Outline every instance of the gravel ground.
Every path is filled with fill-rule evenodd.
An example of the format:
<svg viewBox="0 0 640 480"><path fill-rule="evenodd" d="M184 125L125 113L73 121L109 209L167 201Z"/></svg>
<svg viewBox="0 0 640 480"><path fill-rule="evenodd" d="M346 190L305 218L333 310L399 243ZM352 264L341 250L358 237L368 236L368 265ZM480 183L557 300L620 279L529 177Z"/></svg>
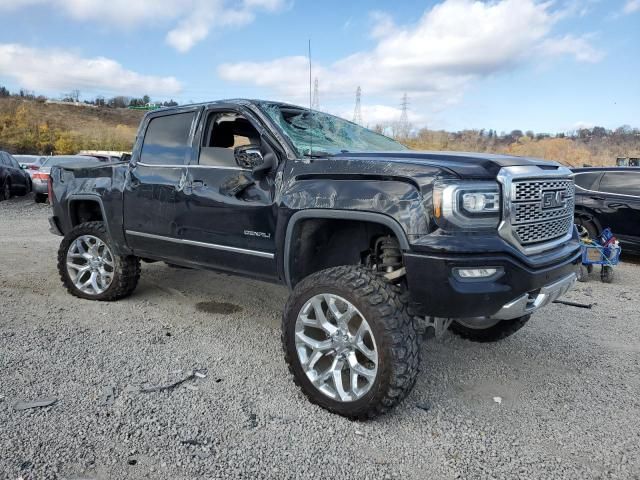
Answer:
<svg viewBox="0 0 640 480"><path fill-rule="evenodd" d="M474 344L448 334L422 345L423 367L412 395L390 414L369 423L352 422L309 404L293 385L285 366L279 340L279 320L287 293L284 288L229 276L144 264L140 285L132 297L116 303L87 302L68 295L61 287L54 264L59 238L48 233L48 207L27 198L0 203L0 478L55 478L82 479L139 478L396 478L400 479L475 478L640 478L640 354L639 314L640 266L623 262L612 285L601 284L597 277L573 290L566 298L596 304L592 311L555 304L538 313L528 326L510 339L491 345ZM165 392L139 393L140 387L166 384L187 377L194 370L207 371ZM52 407L15 411L14 402L52 397L59 400Z"/></svg>

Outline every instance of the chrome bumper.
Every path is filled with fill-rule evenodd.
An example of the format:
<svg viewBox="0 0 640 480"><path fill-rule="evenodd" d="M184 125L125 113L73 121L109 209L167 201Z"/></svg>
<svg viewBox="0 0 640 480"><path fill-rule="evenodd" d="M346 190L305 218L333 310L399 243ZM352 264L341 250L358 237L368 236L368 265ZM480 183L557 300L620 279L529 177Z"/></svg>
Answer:
<svg viewBox="0 0 640 480"><path fill-rule="evenodd" d="M495 314L490 317L491 319L502 320L509 320L521 317L532 313L542 307L554 301L563 295L572 288L578 278L574 272L556 281L556 282L543 286L537 294L527 293L506 304Z"/></svg>

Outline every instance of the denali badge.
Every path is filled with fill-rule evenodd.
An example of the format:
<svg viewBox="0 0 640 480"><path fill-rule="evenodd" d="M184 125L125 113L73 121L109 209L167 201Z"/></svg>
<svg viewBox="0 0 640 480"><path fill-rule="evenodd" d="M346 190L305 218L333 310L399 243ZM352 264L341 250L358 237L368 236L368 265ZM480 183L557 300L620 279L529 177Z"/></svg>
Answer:
<svg viewBox="0 0 640 480"><path fill-rule="evenodd" d="M270 233L260 232L245 230L244 233L244 235L248 236L252 236L261 237L267 239L268 239L272 236L271 235Z"/></svg>
<svg viewBox="0 0 640 480"><path fill-rule="evenodd" d="M546 209L562 207L566 206L565 192L561 191L543 191L542 194L542 209Z"/></svg>

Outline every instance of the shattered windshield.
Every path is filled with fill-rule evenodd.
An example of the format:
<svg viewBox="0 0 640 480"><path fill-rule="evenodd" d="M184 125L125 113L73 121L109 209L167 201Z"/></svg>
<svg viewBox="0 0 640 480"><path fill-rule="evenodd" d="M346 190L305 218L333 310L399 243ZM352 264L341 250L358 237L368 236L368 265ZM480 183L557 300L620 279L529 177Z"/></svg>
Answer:
<svg viewBox="0 0 640 480"><path fill-rule="evenodd" d="M335 116L316 111L311 111L298 107L287 105L271 103L260 103L261 107L290 140L301 156L315 156L330 155L345 152L384 151L392 151L407 150L405 146L387 137Z"/></svg>

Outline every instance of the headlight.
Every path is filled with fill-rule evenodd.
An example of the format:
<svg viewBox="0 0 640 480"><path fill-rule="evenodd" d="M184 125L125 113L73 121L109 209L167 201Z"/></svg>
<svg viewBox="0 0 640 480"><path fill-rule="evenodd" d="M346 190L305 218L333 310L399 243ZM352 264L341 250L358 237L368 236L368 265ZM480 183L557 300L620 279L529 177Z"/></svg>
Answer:
<svg viewBox="0 0 640 480"><path fill-rule="evenodd" d="M453 182L445 181L434 184L433 201L433 215L437 224L444 230L484 230L497 228L500 218L501 198L499 185L495 182L463 181Z"/></svg>

